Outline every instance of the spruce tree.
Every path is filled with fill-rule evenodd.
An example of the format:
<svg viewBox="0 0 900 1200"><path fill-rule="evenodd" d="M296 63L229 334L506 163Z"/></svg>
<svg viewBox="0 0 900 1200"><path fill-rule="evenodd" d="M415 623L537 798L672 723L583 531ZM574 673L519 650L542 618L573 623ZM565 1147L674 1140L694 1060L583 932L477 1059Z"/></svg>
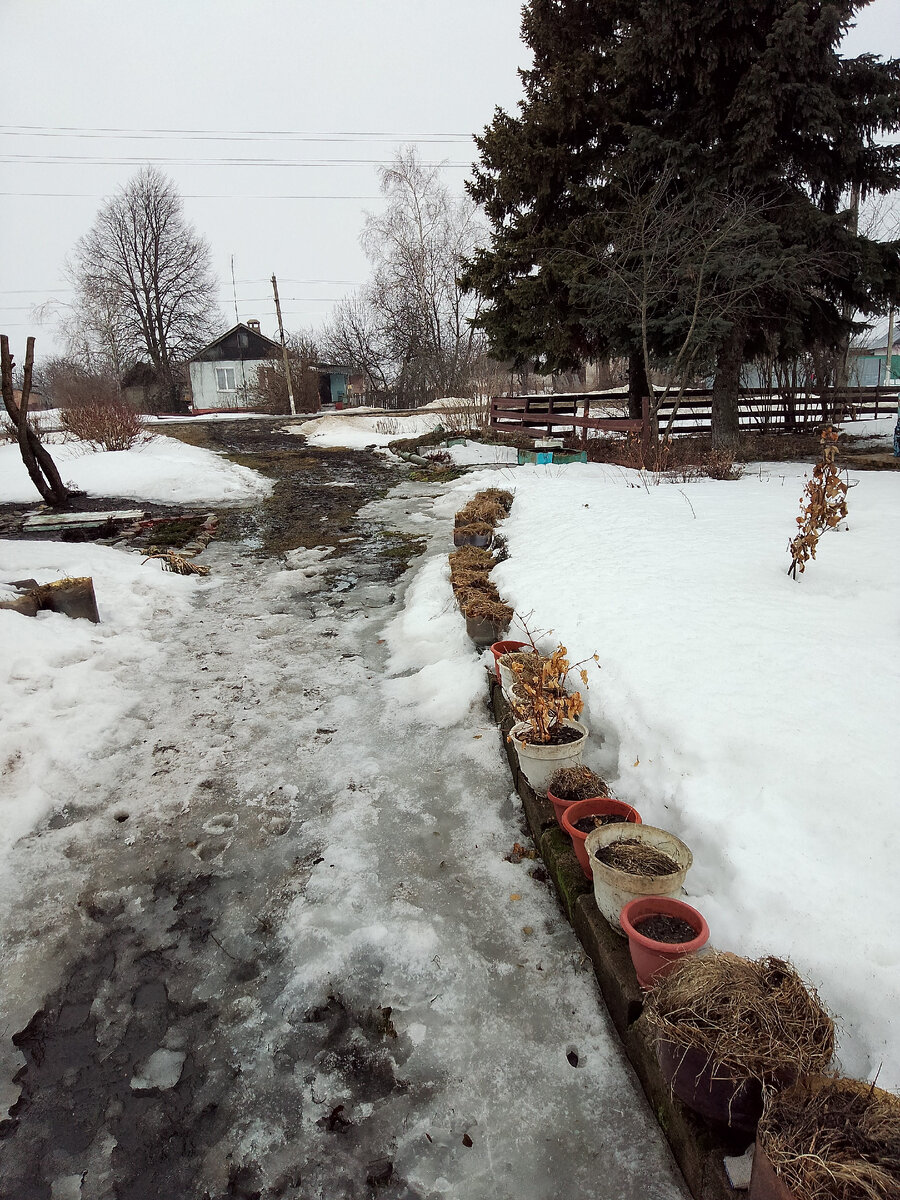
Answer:
<svg viewBox="0 0 900 1200"><path fill-rule="evenodd" d="M848 61L838 54L839 43L864 0L580 0L532 0L525 10L522 33L535 54L533 67L522 74L526 93L515 118L499 111L477 144L482 158L469 189L484 206L493 225L492 244L470 262L468 280L490 303L482 321L499 353L537 358L551 369L570 365L580 355L608 353L634 354L634 330L626 324L596 326L566 255L574 230L590 220L598 237L618 180L671 172L678 190L753 197L769 226L768 253L747 261L767 279L753 311L739 314L723 332L716 362L713 403L713 444L731 446L737 437L737 395L742 364L765 349L787 359L810 346L836 346L847 331L847 310L873 313L900 297L900 244L878 244L856 234L846 208L847 191L885 192L900 185L900 149L878 138L900 128L900 62L866 55Z"/></svg>

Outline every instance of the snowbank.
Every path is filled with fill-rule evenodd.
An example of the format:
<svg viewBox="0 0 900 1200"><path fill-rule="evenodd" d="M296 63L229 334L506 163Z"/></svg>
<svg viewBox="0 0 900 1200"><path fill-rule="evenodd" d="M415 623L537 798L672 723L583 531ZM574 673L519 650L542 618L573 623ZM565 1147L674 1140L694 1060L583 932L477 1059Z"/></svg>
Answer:
<svg viewBox="0 0 900 1200"><path fill-rule="evenodd" d="M467 440L463 445L450 446L447 451L455 465L463 466L496 464L500 465L515 465L517 461L517 451L511 447L487 444L476 441Z"/></svg>
<svg viewBox="0 0 900 1200"><path fill-rule="evenodd" d="M385 447L394 440L422 435L431 432L440 422L439 413L399 416L381 412L378 416L358 415L354 412L331 414L297 425L283 427L283 432L304 435L311 444L327 447L337 447L353 449L372 446Z"/></svg>
<svg viewBox="0 0 900 1200"><path fill-rule="evenodd" d="M895 862L900 830L896 793L900 764L896 703L900 690L900 627L898 621L900 497L895 476L877 473L851 474L849 531L827 533L805 575L791 581L786 552L803 486L802 465L762 465L738 481L650 485L636 473L597 465L519 469L504 480L517 494L505 528L511 557L494 571L502 595L537 628L554 629L575 661L598 651L602 670L592 673L586 715L594 734L589 760L614 783L614 794L638 807L646 821L672 829L690 844L696 862L687 880L688 897L708 916L714 944L748 954L773 953L790 957L842 1020L841 1058L846 1072L869 1078L881 1067L882 1086L900 1087L900 1014L894 1004L900 967L900 909ZM498 482L494 472L468 478L442 502L449 510L479 483Z"/></svg>
<svg viewBox="0 0 900 1200"><path fill-rule="evenodd" d="M162 503L241 503L264 498L271 493L272 483L257 472L230 462L219 454L166 437L154 438L127 451L95 451L81 441L68 441L50 448L63 480L94 496L123 497ZM40 499L22 463L17 445L0 446L0 503L35 503Z"/></svg>
<svg viewBox="0 0 900 1200"><path fill-rule="evenodd" d="M80 783L85 757L94 760L93 777L104 781L103 761L124 740L141 741L153 737L135 704L142 679L152 675L160 649L145 636L158 609L176 613L186 609L200 582L162 571L156 563L143 564L138 555L83 543L0 541L0 581L34 577L40 584L66 576L92 575L101 621L100 625L44 611L32 619L10 611L0 611L0 708L5 716L0 726L0 770L4 776L0 797L0 862L17 839L36 826L53 809L67 804L82 806L94 797L84 795ZM110 759L110 779L115 779L115 763Z"/></svg>

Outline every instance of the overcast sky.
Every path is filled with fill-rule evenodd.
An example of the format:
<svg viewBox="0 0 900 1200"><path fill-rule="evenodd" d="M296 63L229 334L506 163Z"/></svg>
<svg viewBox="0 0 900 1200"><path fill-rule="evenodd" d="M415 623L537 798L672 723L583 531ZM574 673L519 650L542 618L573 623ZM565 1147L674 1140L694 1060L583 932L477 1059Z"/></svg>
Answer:
<svg viewBox="0 0 900 1200"><path fill-rule="evenodd" d="M358 244L364 210L379 207L376 170L404 142L417 141L425 161L440 162L450 186L460 189L474 154L470 135L489 122L495 105L512 108L521 91L516 69L528 60L519 36L520 4L513 0L139 0L0 0L4 52L0 89L0 324L17 348L34 332L39 357L59 350L52 317L39 326L31 314L36 303L68 300L62 265L78 237L90 227L99 204L147 161L157 161L183 193L187 215L209 242L220 279L223 320L234 321L230 263L233 254L239 318L258 317L269 335L276 329L269 277L276 272L287 327L314 328L326 317L333 302L364 279L367 265ZM848 39L844 52L900 56L900 0L874 0Z"/></svg>

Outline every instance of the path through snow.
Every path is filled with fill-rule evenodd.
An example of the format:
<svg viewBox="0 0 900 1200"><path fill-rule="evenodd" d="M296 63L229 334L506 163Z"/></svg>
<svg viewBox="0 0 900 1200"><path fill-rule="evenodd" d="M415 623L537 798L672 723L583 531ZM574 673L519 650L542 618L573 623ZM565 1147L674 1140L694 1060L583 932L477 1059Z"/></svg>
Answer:
<svg viewBox="0 0 900 1200"><path fill-rule="evenodd" d="M146 630L148 671L124 660L112 674L137 695L134 708L97 757L86 742L67 805L11 851L15 882L0 895L4 1082L20 1064L21 1095L0 1141L1 1200L283 1196L337 1200L369 1196L388 1159L394 1172L377 1194L391 1200L546 1200L560 1196L653 1200L687 1195L604 1012L590 967L546 886L503 858L522 834L520 812L482 699L484 679L452 601L443 563L451 524L430 514L433 488L405 485L364 511L365 520L430 538L429 555L397 586L364 553L338 561L307 550L288 556L290 568L223 541L206 555L214 571L187 613L159 614ZM429 602L426 626L403 611L404 594ZM448 703L429 703L435 687L445 687Z"/></svg>

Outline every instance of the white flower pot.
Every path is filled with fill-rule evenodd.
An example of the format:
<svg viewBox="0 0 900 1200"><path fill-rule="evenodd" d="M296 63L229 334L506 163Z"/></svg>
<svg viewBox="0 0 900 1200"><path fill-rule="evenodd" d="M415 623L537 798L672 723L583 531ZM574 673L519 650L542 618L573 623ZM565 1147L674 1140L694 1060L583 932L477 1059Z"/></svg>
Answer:
<svg viewBox="0 0 900 1200"><path fill-rule="evenodd" d="M622 823L599 827L588 834L585 845L592 872L595 898L600 912L616 932L625 936L618 917L626 903L639 897L652 896L677 897L681 892L686 874L693 861L692 851L672 833L653 826ZM675 872L660 876L635 875L609 866L596 858L595 853L597 849L625 839L643 842L671 858L678 865Z"/></svg>
<svg viewBox="0 0 900 1200"><path fill-rule="evenodd" d="M558 745L547 745L522 741L521 736L529 727L527 723L521 722L513 726L509 735L516 749L520 769L535 792L545 794L550 776L559 768L579 766L588 733L588 728L577 720L563 720L565 726L578 730L582 736L577 740Z"/></svg>

